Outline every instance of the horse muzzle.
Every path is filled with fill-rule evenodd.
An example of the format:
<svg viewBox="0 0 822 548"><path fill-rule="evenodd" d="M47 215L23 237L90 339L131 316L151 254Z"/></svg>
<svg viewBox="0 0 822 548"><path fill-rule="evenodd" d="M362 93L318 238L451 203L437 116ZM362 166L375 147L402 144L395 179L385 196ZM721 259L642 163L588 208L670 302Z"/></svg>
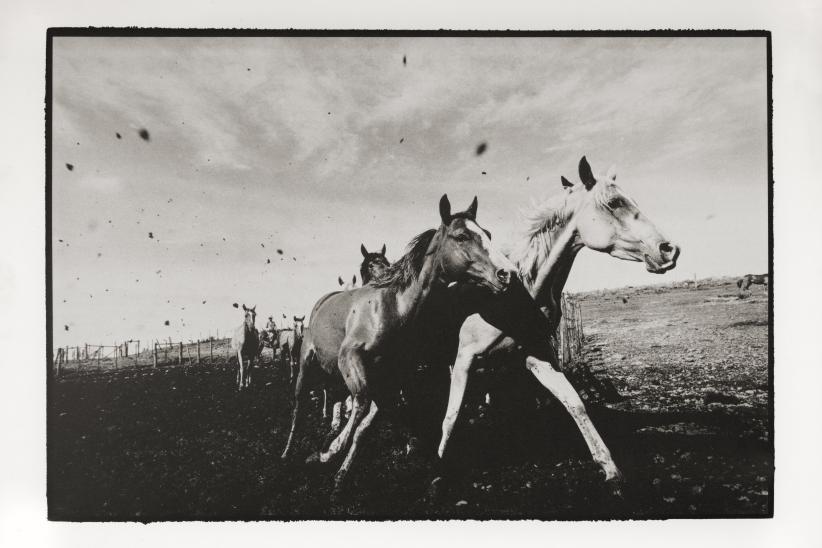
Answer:
<svg viewBox="0 0 822 548"><path fill-rule="evenodd" d="M652 258L648 253L644 254L644 260L647 271L652 273L661 274L674 269L680 254L680 248L672 243L666 241L658 244L656 252Z"/></svg>

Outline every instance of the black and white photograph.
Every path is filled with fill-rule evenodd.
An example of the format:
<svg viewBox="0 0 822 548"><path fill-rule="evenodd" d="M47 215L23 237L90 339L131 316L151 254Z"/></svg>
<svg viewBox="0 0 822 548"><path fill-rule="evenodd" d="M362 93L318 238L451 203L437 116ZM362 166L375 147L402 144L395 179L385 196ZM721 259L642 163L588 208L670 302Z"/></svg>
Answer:
<svg viewBox="0 0 822 548"><path fill-rule="evenodd" d="M48 321L47 466L48 518L57 521L536 519L555 520L771 517L774 497L770 85L769 31L561 33L196 31L64 28L48 35L46 231Z"/></svg>

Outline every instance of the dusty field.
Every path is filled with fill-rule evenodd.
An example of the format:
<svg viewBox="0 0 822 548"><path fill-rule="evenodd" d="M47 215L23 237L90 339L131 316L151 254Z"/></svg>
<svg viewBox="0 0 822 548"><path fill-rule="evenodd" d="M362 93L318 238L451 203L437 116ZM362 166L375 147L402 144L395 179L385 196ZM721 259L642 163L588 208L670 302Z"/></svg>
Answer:
<svg viewBox="0 0 822 548"><path fill-rule="evenodd" d="M580 296L588 344L585 358L599 377L611 380L625 399L611 404L588 403L590 414L627 479L619 497L606 487L571 419L555 403L537 410L526 407L515 414L498 409L469 409L453 447L463 457L450 492L434 501L425 495L434 470L432 441L410 456L405 453L405 438L386 420L364 449L344 497L332 505L329 498L333 469L280 462L290 416L284 371L270 366L260 369L253 390L239 395L233 388L234 369L226 365L123 369L67 376L54 384L50 398L49 467L48 488L50 518L64 520L112 519L116 520L359 517L390 518L497 517L578 518L767 515L771 510L773 460L768 424L768 310L765 290L755 286L750 297L740 300L731 282L690 289L626 290ZM319 400L297 452L303 457L320 444L323 431L319 418ZM442 412L432 403L433 425Z"/></svg>

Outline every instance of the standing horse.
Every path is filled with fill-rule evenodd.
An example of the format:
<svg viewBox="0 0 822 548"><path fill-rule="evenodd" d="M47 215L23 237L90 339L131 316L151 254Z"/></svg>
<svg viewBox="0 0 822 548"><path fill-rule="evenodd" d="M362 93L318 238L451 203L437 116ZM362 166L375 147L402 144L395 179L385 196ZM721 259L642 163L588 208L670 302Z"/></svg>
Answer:
<svg viewBox="0 0 822 548"><path fill-rule="evenodd" d="M304 321L305 315L299 317L293 315L293 327L281 329L278 334L277 339L277 346L280 350L281 362L289 366L289 384L292 385L296 377L300 350L303 341L304 333Z"/></svg>
<svg viewBox="0 0 822 548"><path fill-rule="evenodd" d="M304 345L300 360L300 369L295 388L295 400L291 430L282 458L287 458L294 442L310 378L323 373L343 381L354 402L351 416L338 436L317 458L322 462L327 462L350 445L347 455L335 477L335 490L340 487L357 453L362 436L367 432L379 409L390 406L399 384L419 362L415 354L420 341L422 311L428 302L443 298L449 282L464 282L484 287L491 294L501 293L509 286L513 273L513 264L492 246L489 236L476 222L477 199L463 212L452 214L447 196L443 195L439 206L441 222L439 228L426 231L412 240L407 253L389 269L384 280L357 289L324 296L316 303L310 318L310 345Z"/></svg>
<svg viewBox="0 0 822 548"><path fill-rule="evenodd" d="M560 301L562 292L577 253L585 247L625 260L643 262L649 272L661 274L674 268L680 251L678 247L667 240L642 213L635 202L615 184L616 175L612 170L604 177L595 177L584 156L579 163L579 175L583 185L575 185L562 176L563 193L539 206L530 217L525 242L510 255L529 293L547 315L552 346L556 347L555 334L561 315ZM450 392L438 453L442 459L458 417L472 366L480 356L488 363L524 365L564 406L577 424L595 460L603 468L607 480L618 480L621 475L604 443L589 418L581 399L563 373L556 370L556 359L547 361L519 353L516 343L501 330L487 322L479 313L467 317L460 330L457 357L452 369Z"/></svg>
<svg viewBox="0 0 822 548"><path fill-rule="evenodd" d="M251 380L251 371L255 360L259 353L260 347L260 340L255 326L256 312L256 305L248 309L243 303L244 320L243 324L237 328L231 342L231 349L237 353L238 361L238 369L237 380L238 390L242 390L249 387ZM249 362L246 370L245 364L245 359Z"/></svg>
<svg viewBox="0 0 822 548"><path fill-rule="evenodd" d="M767 287L769 279L768 278L768 274L752 275L754 274L747 274L737 281L737 285L740 291L744 291L749 289L752 284L762 285Z"/></svg>

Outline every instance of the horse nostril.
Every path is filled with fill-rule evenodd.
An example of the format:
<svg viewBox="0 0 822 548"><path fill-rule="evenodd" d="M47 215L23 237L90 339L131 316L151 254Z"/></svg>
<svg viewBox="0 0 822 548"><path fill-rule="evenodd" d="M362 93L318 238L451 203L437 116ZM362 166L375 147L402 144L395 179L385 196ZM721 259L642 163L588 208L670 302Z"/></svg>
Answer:
<svg viewBox="0 0 822 548"><path fill-rule="evenodd" d="M663 256L668 255L674 252L675 247L669 242L663 242L659 244L659 248L660 252Z"/></svg>
<svg viewBox="0 0 822 548"><path fill-rule="evenodd" d="M511 274L508 270L504 269L499 269L496 274L499 281L506 285L510 283Z"/></svg>

